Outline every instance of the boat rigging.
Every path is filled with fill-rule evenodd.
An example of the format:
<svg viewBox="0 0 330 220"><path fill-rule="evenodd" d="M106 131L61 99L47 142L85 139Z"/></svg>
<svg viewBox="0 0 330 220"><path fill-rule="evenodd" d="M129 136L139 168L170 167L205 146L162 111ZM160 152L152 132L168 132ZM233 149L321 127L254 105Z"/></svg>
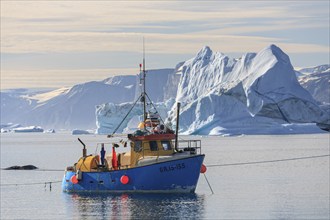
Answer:
<svg viewBox="0 0 330 220"><path fill-rule="evenodd" d="M88 155L85 144L79 139L83 147L83 153L81 158L72 166L66 168L62 183L62 189L66 192L80 192L89 191L96 192L100 191L113 192L177 192L190 193L195 191L200 174L206 171L203 162L205 155L201 153L201 140L196 140L178 141L179 117L180 103L177 104L177 120L175 132L169 127L165 125L148 95L146 90L145 50L143 41L143 64L140 64L140 82L142 85L142 92L120 124L117 127L108 137L113 137L123 122L128 116L139 100L143 103L143 112L142 119L133 133L128 134L126 139L120 140L119 143L101 143L97 144L97 149L101 149L100 154ZM147 110L147 99L156 111L154 112ZM123 147L126 151L122 153L116 153L117 147ZM106 154L107 149L111 149L110 154Z"/></svg>

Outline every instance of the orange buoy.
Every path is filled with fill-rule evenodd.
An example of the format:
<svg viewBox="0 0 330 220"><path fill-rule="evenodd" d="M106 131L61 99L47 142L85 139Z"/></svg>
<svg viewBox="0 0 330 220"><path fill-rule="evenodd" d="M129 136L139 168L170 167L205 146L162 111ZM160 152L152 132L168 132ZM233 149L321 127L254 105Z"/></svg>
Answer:
<svg viewBox="0 0 330 220"><path fill-rule="evenodd" d="M129 177L126 175L122 175L124 176L121 176L120 180L122 184L126 185L129 181Z"/></svg>
<svg viewBox="0 0 330 220"><path fill-rule="evenodd" d="M200 173L205 173L207 170L206 166L203 164L202 164L201 168Z"/></svg>
<svg viewBox="0 0 330 220"><path fill-rule="evenodd" d="M73 184L77 184L79 182L76 176L77 175L74 175L71 177L71 181Z"/></svg>

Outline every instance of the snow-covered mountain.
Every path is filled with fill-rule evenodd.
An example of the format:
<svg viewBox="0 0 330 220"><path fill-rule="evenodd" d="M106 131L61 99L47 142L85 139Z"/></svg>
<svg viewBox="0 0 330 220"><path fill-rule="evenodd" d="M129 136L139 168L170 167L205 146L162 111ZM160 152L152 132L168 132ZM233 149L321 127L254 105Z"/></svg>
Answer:
<svg viewBox="0 0 330 220"><path fill-rule="evenodd" d="M1 95L2 110L1 119L1 123L9 123L7 122L19 123L23 125L37 125L48 128L65 129L84 128L82 129L95 128L95 106L102 103L109 102L118 103L130 101L134 98L135 92L135 86L136 78L132 76L123 77L117 76L98 82L94 81L76 85L71 88L66 88L49 92L22 96L17 94L2 92ZM3 99L11 97L11 101L21 107L21 111ZM16 112L10 112L13 108ZM25 104L23 107L21 103Z"/></svg>
<svg viewBox="0 0 330 220"><path fill-rule="evenodd" d="M318 66L311 68L305 68L298 71L302 73L298 79L300 83L313 97L316 100L324 105L328 104L329 106L330 104L330 65L320 65L322 66Z"/></svg>
<svg viewBox="0 0 330 220"><path fill-rule="evenodd" d="M186 134L242 134L320 132L314 123L330 124L329 113L320 108L320 103L314 100L312 96L317 97L309 88L320 88L315 94L328 93L329 73L329 65L306 70L294 71L289 58L281 49L272 44L258 53L248 53L237 59L229 57L221 53L212 51L209 47L205 47L191 59L180 63L173 69L149 70L147 74L147 93L164 119L168 116L167 123L175 124L175 102L181 102L180 131ZM22 90L1 91L1 124L15 123L24 126L38 125L46 129L50 128L61 129L97 129L98 133L110 134L126 114L140 94L140 81L139 76L114 76L99 82L94 81L76 85L71 88L64 88L52 91L34 92ZM137 125L138 119L137 115L141 115L141 108L132 109L131 114L117 132L122 132L133 126ZM296 77L297 72L300 76L300 82L307 90L300 85ZM304 123L303 127L295 123ZM321 80L315 80L318 76Z"/></svg>
<svg viewBox="0 0 330 220"><path fill-rule="evenodd" d="M14 123L18 123L26 126L33 125L41 126L45 128L66 129L95 129L96 125L95 106L110 102L116 104L131 102L137 97L140 92L139 85L139 76L125 75L127 76L117 76L111 77L102 81L94 81L76 85L71 88L64 88L52 91L42 92L37 93L24 90L10 90L1 92L1 124ZM156 102L162 102L164 97L164 88L170 73L173 73L173 69L162 69L158 70L152 70L148 71L148 80L153 82L147 88L151 99Z"/></svg>
<svg viewBox="0 0 330 220"><path fill-rule="evenodd" d="M2 91L0 92L1 102L0 101L1 107L1 112L0 116L1 124L16 122L16 117L22 114L24 114L32 109L35 104L34 102L26 98L26 94L30 93L29 92L28 90L18 89L14 89L16 90L12 90Z"/></svg>
<svg viewBox="0 0 330 220"><path fill-rule="evenodd" d="M320 73L329 72L330 66L329 64L323 64L325 65L321 65L314 67L303 68L298 70L299 72L305 75L314 74Z"/></svg>

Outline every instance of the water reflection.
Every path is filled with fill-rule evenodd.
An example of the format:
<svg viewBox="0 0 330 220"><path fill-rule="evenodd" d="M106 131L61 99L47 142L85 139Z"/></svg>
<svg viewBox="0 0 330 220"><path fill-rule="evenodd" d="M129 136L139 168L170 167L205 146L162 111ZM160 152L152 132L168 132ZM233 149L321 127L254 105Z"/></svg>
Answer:
<svg viewBox="0 0 330 220"><path fill-rule="evenodd" d="M95 194L80 193L78 194L64 194L66 205L68 209L68 216L80 219L159 219L180 219L184 218L195 219L199 219L203 218L204 212L204 196L195 194L111 194L111 195L103 193Z"/></svg>

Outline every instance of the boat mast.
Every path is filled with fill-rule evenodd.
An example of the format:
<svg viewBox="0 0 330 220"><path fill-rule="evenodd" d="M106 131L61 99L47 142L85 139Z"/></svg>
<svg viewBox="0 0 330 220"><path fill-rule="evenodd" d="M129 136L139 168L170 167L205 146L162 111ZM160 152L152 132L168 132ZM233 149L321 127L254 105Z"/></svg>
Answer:
<svg viewBox="0 0 330 220"><path fill-rule="evenodd" d="M146 107L146 85L145 81L146 77L145 62L145 45L144 36L143 38L143 69L142 73L143 81L143 90L142 94L143 104L143 112L144 122L145 122L147 118Z"/></svg>

